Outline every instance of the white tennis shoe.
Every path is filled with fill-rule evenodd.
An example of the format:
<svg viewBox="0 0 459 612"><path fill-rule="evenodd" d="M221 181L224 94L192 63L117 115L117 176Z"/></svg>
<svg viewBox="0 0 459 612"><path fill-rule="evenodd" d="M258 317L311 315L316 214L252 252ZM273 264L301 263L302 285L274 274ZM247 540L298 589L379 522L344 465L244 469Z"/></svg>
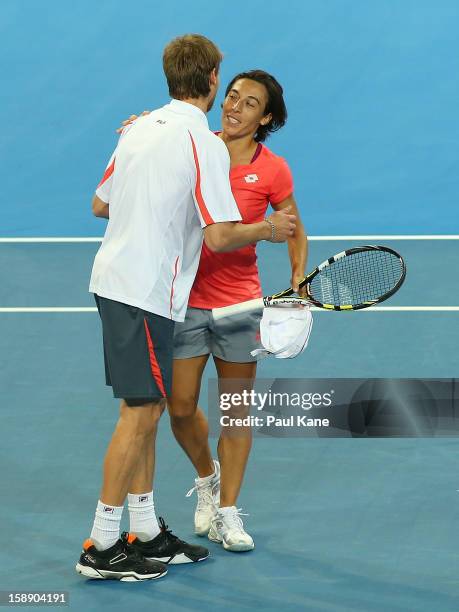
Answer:
<svg viewBox="0 0 459 612"><path fill-rule="evenodd" d="M195 533L200 536L206 536L209 532L211 525L211 521L217 511L220 500L220 465L217 460L213 460L215 468L215 472L212 476L204 478L195 478L195 485L185 496L189 497L196 491L198 499L194 517Z"/></svg>
<svg viewBox="0 0 459 612"><path fill-rule="evenodd" d="M241 510L233 506L219 510L211 522L211 527L207 537L212 541L222 543L223 547L227 550L239 552L252 550L255 546L252 538L244 529L241 516L248 516L241 513Z"/></svg>

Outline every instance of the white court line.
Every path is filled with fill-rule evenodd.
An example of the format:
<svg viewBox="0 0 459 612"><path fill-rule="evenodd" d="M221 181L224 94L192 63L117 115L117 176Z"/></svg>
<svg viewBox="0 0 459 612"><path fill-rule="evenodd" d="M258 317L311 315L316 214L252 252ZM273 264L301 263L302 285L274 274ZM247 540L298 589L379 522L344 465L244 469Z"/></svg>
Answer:
<svg viewBox="0 0 459 612"><path fill-rule="evenodd" d="M102 241L102 237L24 237L8 238L0 238L0 243L96 243Z"/></svg>
<svg viewBox="0 0 459 612"><path fill-rule="evenodd" d="M459 240L459 235L366 235L359 236L355 235L349 236L309 236L307 240L316 241L349 240L353 241L394 240Z"/></svg>
<svg viewBox="0 0 459 612"><path fill-rule="evenodd" d="M97 307L1 307L0 313L90 313L97 312ZM363 309L357 312L459 312L459 306L385 306L377 307ZM318 312L335 312L333 311L312 307L311 310ZM348 311L344 316L348 314L353 311Z"/></svg>
<svg viewBox="0 0 459 612"><path fill-rule="evenodd" d="M313 241L339 241L343 240L356 241L403 240L459 240L459 235L351 235L347 236L339 235L334 236L308 236L308 240ZM10 237L0 237L0 243L97 243L102 241L102 237Z"/></svg>
<svg viewBox="0 0 459 612"><path fill-rule="evenodd" d="M0 313L88 313L97 312L97 307L0 307Z"/></svg>

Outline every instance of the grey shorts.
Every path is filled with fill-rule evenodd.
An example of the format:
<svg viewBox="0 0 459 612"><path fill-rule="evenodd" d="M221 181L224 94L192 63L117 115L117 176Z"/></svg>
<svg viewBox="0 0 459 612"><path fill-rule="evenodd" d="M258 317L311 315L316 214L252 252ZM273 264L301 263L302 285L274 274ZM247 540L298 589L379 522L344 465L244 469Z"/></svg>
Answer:
<svg viewBox="0 0 459 612"><path fill-rule="evenodd" d="M102 323L106 384L113 387L114 397L125 399L130 406L156 401L170 395L172 383L172 370L174 321L132 306L94 295Z"/></svg>
<svg viewBox="0 0 459 612"><path fill-rule="evenodd" d="M237 363L253 362L258 360L249 353L253 350L261 347L259 325L262 316L261 312L243 314L214 321L211 310L188 307L184 323L176 323L174 337L174 358L182 359L211 354L225 361Z"/></svg>

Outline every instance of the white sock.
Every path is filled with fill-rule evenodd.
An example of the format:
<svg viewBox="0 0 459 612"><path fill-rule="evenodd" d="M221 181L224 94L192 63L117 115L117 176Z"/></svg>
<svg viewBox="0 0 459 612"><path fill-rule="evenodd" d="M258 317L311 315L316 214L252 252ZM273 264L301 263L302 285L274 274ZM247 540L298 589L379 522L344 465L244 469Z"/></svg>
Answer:
<svg viewBox="0 0 459 612"><path fill-rule="evenodd" d="M99 500L97 505L94 522L90 537L95 546L98 550L106 550L116 543L120 536L120 524L123 510L123 506L119 507L108 505Z"/></svg>
<svg viewBox="0 0 459 612"><path fill-rule="evenodd" d="M234 513L235 510L237 510L235 506L231 506L227 507L219 507L218 510L219 514L225 516L225 515Z"/></svg>
<svg viewBox="0 0 459 612"><path fill-rule="evenodd" d="M207 483L211 481L214 477L216 474L217 469L215 465L214 463L214 472L211 474L205 477L199 477L195 479L201 483Z"/></svg>
<svg viewBox="0 0 459 612"><path fill-rule="evenodd" d="M155 512L153 496L153 492L139 494L128 494L128 505L130 520L130 532L135 534L141 541L148 541L154 538L160 533L160 529L158 523Z"/></svg>

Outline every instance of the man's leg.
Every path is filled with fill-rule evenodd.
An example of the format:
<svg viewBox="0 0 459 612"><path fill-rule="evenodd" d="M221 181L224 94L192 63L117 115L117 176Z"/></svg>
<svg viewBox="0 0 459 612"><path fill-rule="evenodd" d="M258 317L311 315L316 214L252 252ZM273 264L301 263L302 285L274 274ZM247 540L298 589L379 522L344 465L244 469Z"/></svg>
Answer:
<svg viewBox="0 0 459 612"><path fill-rule="evenodd" d="M143 487L148 480L151 489L154 458L150 448L156 436L157 424L162 411L161 404L151 403L131 407L122 399L120 410L120 416L105 456L103 484L91 536L83 545L83 552L76 566L76 571L90 578L106 578L132 581L159 578L167 573L166 565L155 561L143 559L132 546L133 540L119 537L121 516L124 502L130 483L138 478Z"/></svg>
<svg viewBox="0 0 459 612"><path fill-rule="evenodd" d="M144 448L141 455L129 486L129 493L136 494L140 494L152 488L155 468L155 449L157 429L160 418L166 407L166 400L161 400L155 406L156 410L151 425L151 431L149 436L145 436L144 443Z"/></svg>
<svg viewBox="0 0 459 612"><path fill-rule="evenodd" d="M154 459L149 444L155 439L158 423L161 413L161 405L156 403L150 403L133 407L127 405L126 401L122 400L120 408L120 416L106 453L104 465L103 483L91 537L98 549L108 549L117 541L119 537L122 508L132 481L137 477L137 470L140 465L143 479L150 479L146 489L151 490L152 474Z"/></svg>
<svg viewBox="0 0 459 612"><path fill-rule="evenodd" d="M130 521L130 526L129 531L143 541L147 541L156 537L160 532L155 510L153 490L153 484L155 464L155 447L158 419L154 428L150 436L145 437L144 444L144 448L131 481L129 488L128 499L128 505ZM163 399L159 405L161 415L167 405Z"/></svg>

